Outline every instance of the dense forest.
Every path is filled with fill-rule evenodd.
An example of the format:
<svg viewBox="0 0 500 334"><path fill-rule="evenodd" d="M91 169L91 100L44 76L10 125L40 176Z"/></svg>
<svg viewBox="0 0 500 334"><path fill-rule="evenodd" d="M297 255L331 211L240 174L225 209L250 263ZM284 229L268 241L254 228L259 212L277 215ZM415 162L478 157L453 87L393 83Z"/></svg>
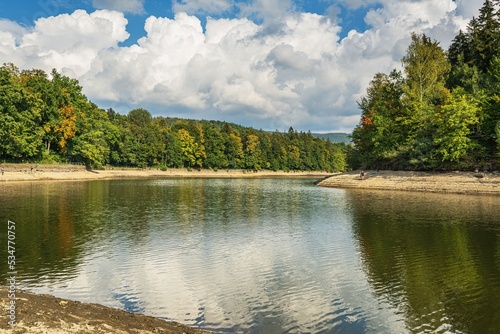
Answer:
<svg viewBox="0 0 500 334"><path fill-rule="evenodd" d="M121 115L110 109L106 111L99 108L84 95L78 81L64 76L53 70L50 76L42 70L19 70L14 64L4 64L0 69L0 161L18 162L83 163L91 168L101 168L107 165L118 166L167 168L171 167L223 169L276 170L307 170L342 171L346 169L347 145L317 138L310 133L298 132L290 128L287 133L276 132L272 133L218 121L200 121L160 117L154 117L145 109L132 110L126 115Z"/></svg>
<svg viewBox="0 0 500 334"><path fill-rule="evenodd" d="M441 170L462 169L495 169L500 158L500 0L486 0L477 16L470 21L465 32L460 30L447 51L443 50L437 42L424 35L413 34L411 43L402 61L403 72L394 70L390 74L379 73L375 75L365 95L358 104L362 112L360 122L353 132L352 138L357 150L351 158L353 165L376 168L394 169Z"/></svg>
<svg viewBox="0 0 500 334"><path fill-rule="evenodd" d="M500 0L486 0L477 16L469 22L466 31L460 31L446 51L435 41L423 34L411 36L411 42L402 61L402 71L394 70L390 73L376 73L360 103L361 117L351 136L354 148L348 143L333 143L308 133L298 132L290 128L288 132L267 132L220 121L190 120L153 116L145 109L133 109L126 116L111 110L103 110L88 100L77 80L66 77L53 70L50 75L41 70L19 70L14 64L4 64L0 69L0 162L70 162L83 163L92 168L101 168L106 165L119 166L168 168L173 167L223 169L236 168L246 169L343 171L352 168L432 170L445 170L496 169L500 158Z"/></svg>

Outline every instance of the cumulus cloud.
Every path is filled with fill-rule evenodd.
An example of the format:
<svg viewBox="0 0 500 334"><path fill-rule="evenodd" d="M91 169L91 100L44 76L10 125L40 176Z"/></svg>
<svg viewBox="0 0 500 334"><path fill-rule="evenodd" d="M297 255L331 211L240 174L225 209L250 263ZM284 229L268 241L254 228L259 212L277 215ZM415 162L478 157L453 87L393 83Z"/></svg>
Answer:
<svg viewBox="0 0 500 334"><path fill-rule="evenodd" d="M28 30L26 28L15 22L7 19L0 19L0 32L5 34L9 34L15 43L19 43L22 37L22 36L26 34Z"/></svg>
<svg viewBox="0 0 500 334"><path fill-rule="evenodd" d="M99 9L115 10L117 11L130 13L137 14L141 14L145 13L144 6L144 0L93 0L92 3L94 8Z"/></svg>
<svg viewBox="0 0 500 334"><path fill-rule="evenodd" d="M197 17L181 11L172 18L150 16L145 22L146 35L131 46L123 47L118 44L128 38L126 27L127 21L121 12L102 10L90 14L80 10L71 14L39 19L33 29L27 30L11 22L0 23L0 62L13 62L23 68L38 67L49 71L53 67L79 80L88 96L103 107L128 106L128 110L138 106L147 108L157 115L170 115L226 120L266 129L286 129L290 126L304 130L327 131L350 131L359 120L358 102L376 72L388 72L394 68L401 68L400 60L409 44L411 32L423 32L436 39L446 48L459 29L466 26L464 3L447 0L380 0L381 5L368 11L365 18L372 28L362 33L352 31L340 40L341 25L327 15L295 12L292 1L285 2L290 6L278 8L277 1L255 0L252 8L241 7L242 13L249 14L268 10L280 19L256 21L243 17L231 19L209 17L204 28ZM176 4L193 13L202 8L206 13L216 7L203 7L203 2L185 0ZM223 7L230 4L229 0L222 0L214 5Z"/></svg>
<svg viewBox="0 0 500 334"><path fill-rule="evenodd" d="M24 31L24 35L17 38L20 42L13 44L12 39L0 40L0 61L5 62L12 62L22 68L38 68L49 70L55 67L66 74L77 78L87 73L101 50L117 47L118 43L128 38L129 34L124 30L127 22L122 13L106 11L97 11L91 14L79 9L70 15L64 14L55 17L41 18L36 21L34 28ZM4 31L0 33L9 33L9 31ZM15 33L11 36L15 38Z"/></svg>
<svg viewBox="0 0 500 334"><path fill-rule="evenodd" d="M227 0L215 0L211 1L199 0L174 0L172 3L173 12L177 14L183 12L192 15L198 14L219 17L225 12L237 12L239 17L254 19L258 21L263 21L267 24L279 21L294 12L295 5L293 0L253 0L249 1Z"/></svg>
<svg viewBox="0 0 500 334"><path fill-rule="evenodd" d="M0 19L0 55L5 54L14 54L17 46L21 42L22 36L27 33L27 29L15 22L5 19Z"/></svg>

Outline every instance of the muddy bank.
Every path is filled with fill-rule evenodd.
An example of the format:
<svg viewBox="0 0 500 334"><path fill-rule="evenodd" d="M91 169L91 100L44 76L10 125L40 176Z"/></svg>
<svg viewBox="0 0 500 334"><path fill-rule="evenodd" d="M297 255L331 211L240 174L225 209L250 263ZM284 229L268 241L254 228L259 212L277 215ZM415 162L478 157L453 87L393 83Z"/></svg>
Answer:
<svg viewBox="0 0 500 334"><path fill-rule="evenodd" d="M0 293L1 309L4 313L0 327L0 333L11 333L15 334L26 333L34 334L43 333L49 334L62 333L130 333L145 334L149 333L196 334L209 333L176 323L167 322L157 318L138 314L133 314L122 310L111 308L96 304L90 304L66 300L47 295L39 295L19 290L16 291L15 308L16 324L12 326L8 324L9 303L7 287L0 287Z"/></svg>
<svg viewBox="0 0 500 334"><path fill-rule="evenodd" d="M365 178L361 179L359 171L332 175L317 183L318 186L326 187L389 190L419 191L426 192L468 194L479 194L500 195L500 173L494 173L454 172L441 173L419 172L393 171L365 171Z"/></svg>
<svg viewBox="0 0 500 334"><path fill-rule="evenodd" d="M205 170L169 169L165 171L157 169L133 169L111 168L103 170L86 170L84 166L62 166L14 164L4 164L4 174L0 176L0 183L4 182L21 181L68 180L84 180L138 178L241 178L286 177L315 177L320 178L329 174L322 172L296 172L272 171L264 170L256 172L244 170Z"/></svg>

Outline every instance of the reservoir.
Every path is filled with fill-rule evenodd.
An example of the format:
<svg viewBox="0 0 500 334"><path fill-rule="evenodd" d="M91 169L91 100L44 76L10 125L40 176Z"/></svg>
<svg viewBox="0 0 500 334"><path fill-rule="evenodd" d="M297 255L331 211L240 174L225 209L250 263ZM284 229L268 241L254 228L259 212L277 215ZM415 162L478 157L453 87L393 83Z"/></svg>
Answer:
<svg viewBox="0 0 500 334"><path fill-rule="evenodd" d="M383 191L349 190L315 187L312 179L159 179L0 183L1 244L0 249L0 278L5 282L8 276L7 221L14 221L16 228L16 264L18 288L84 302L98 303L222 333L500 333L500 197Z"/></svg>

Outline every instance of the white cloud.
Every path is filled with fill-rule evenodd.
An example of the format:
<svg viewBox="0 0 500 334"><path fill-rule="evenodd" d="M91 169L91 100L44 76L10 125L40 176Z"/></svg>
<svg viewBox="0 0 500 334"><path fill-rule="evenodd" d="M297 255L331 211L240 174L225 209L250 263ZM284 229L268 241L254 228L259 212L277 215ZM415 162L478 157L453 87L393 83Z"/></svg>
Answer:
<svg viewBox="0 0 500 334"><path fill-rule="evenodd" d="M0 41L0 50L10 46L10 51L0 52L0 61L5 62L12 62L22 68L40 68L48 71L55 67L64 73L73 77L79 77L87 73L101 50L117 47L118 42L125 40L129 35L125 29L127 22L122 13L105 11L97 11L91 14L80 9L70 15L64 14L55 17L41 18L36 21L34 28L25 31L24 35L19 38L20 42L15 45L8 39Z"/></svg>
<svg viewBox="0 0 500 334"><path fill-rule="evenodd" d="M442 0L401 1L391 0L380 1L381 6L368 12L365 19L371 25L370 29L362 33L350 31L344 39L339 39L341 27L327 16L292 11L293 2L287 1L288 6L279 8L277 1L255 0L252 8L242 8L243 13L271 11L275 19L265 18L261 25L246 18L232 19L208 19L204 30L196 17L180 12L173 19L150 16L145 23L146 36L130 47L119 47L118 43L128 38L126 27L127 22L122 13L103 10L89 14L83 11L38 20L34 28L29 31L11 22L0 21L0 62L13 62L22 68L40 68L49 71L54 67L66 74L79 79L88 97L104 107L129 106L128 110L137 106L148 108L155 114L222 119L269 130L293 128L327 131L351 130L359 120L359 110L356 103L364 93L375 72L387 72L401 66L400 61L410 41L410 32L423 32L441 41L441 45L446 48L459 29L466 26L464 3ZM200 8L202 2L182 1L182 5ZM229 1L220 1L219 6L225 6Z"/></svg>
<svg viewBox="0 0 500 334"><path fill-rule="evenodd" d="M7 55L15 53L15 50L17 46L21 41L22 36L27 33L27 29L23 27L15 22L8 20L4 19L0 19L0 56L3 54L7 54Z"/></svg>
<svg viewBox="0 0 500 334"><path fill-rule="evenodd" d="M19 43L22 37L22 36L26 34L28 30L24 27L13 21L6 19L1 19L0 17L0 30L3 34L7 34L11 37L7 38L13 43L12 45Z"/></svg>
<svg viewBox="0 0 500 334"><path fill-rule="evenodd" d="M93 0L92 3L94 8L99 9L114 10L122 12L126 12L136 14L141 14L146 13L143 6L145 0Z"/></svg>

